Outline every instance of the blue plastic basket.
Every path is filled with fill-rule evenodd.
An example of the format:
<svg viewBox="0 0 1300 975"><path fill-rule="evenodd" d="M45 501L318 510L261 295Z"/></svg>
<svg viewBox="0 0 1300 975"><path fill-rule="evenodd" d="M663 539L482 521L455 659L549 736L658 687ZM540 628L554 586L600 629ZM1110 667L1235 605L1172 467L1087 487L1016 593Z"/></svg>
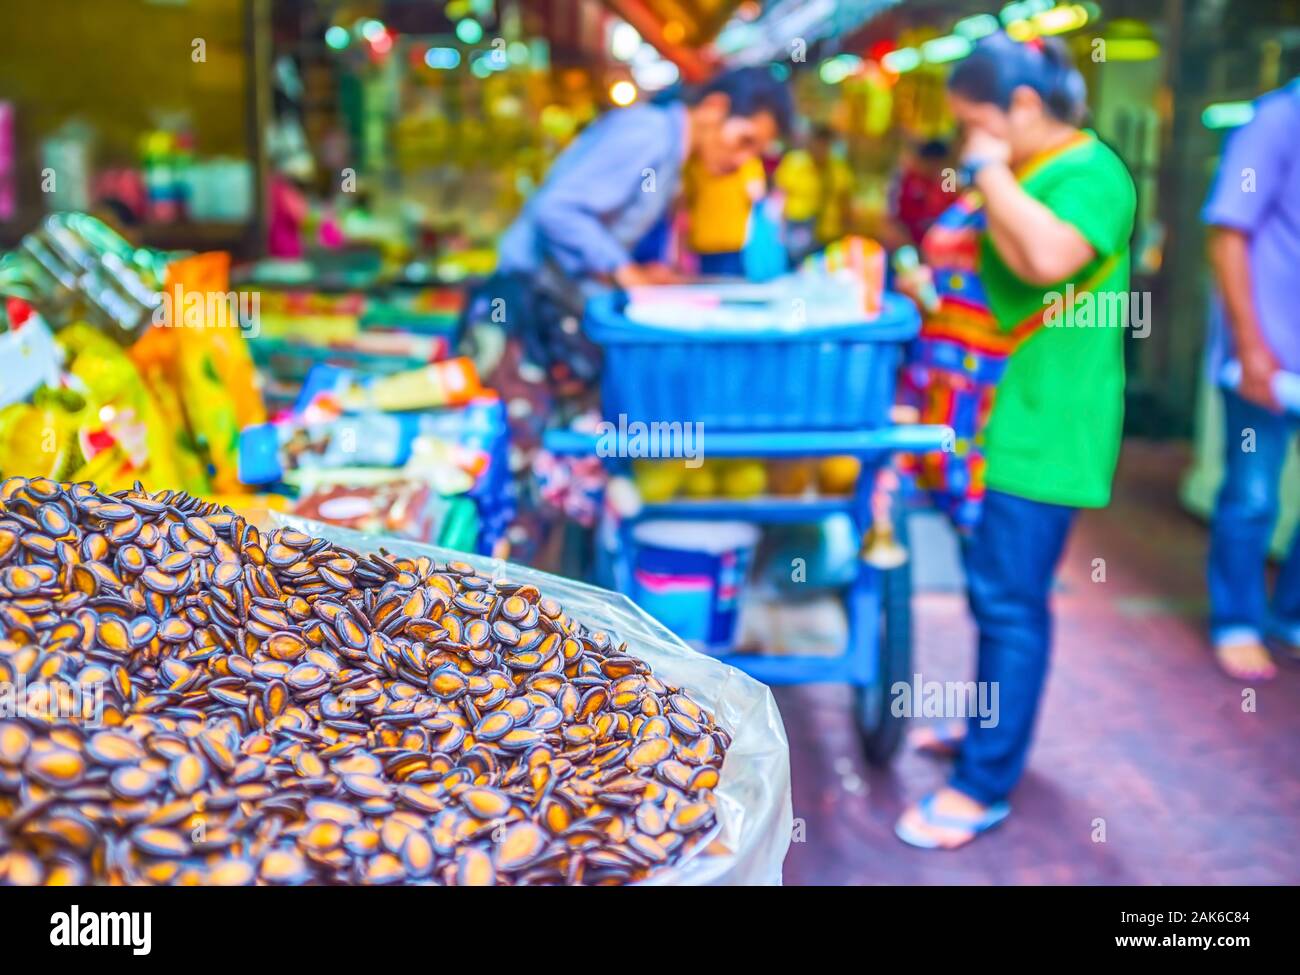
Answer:
<svg viewBox="0 0 1300 975"><path fill-rule="evenodd" d="M607 419L625 415L629 422L699 422L717 431L873 429L887 424L903 343L916 335L920 318L910 300L887 294L879 317L861 322L804 329L687 330L634 323L623 316L627 296L612 292L596 296L586 306L584 329L590 339L604 347L603 408Z"/></svg>

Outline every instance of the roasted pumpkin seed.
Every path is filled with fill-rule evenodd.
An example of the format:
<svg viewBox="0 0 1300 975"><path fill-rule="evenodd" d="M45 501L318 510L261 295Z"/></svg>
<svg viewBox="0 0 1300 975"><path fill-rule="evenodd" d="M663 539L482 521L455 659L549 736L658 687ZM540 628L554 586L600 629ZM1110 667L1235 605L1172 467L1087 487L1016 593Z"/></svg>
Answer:
<svg viewBox="0 0 1300 975"><path fill-rule="evenodd" d="M234 513L177 492L101 494L93 485L11 477L0 491L0 680L25 679L38 702L64 702L73 679L103 688L102 724L71 718L47 726L0 719L0 881L68 883L611 883L639 879L692 850L705 855L717 814L713 793L730 736L686 691L667 686L610 633L588 630L530 585L490 578L465 563L352 552L294 529L261 532ZM36 798L19 809L15 799L25 788Z"/></svg>

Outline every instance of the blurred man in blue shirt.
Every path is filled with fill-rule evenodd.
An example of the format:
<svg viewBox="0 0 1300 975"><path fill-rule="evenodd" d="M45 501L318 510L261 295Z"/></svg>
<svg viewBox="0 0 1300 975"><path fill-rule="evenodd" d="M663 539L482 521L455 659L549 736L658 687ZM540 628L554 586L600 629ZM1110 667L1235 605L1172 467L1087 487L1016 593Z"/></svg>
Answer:
<svg viewBox="0 0 1300 975"><path fill-rule="evenodd" d="M499 242L499 272L526 275L548 290L558 287L572 294L572 285L613 284L623 287L660 281L671 276L663 265L636 265L631 256L637 244L666 214L680 188L682 171L689 158L717 176L730 173L761 153L791 124L793 109L789 91L764 68L742 68L719 75L688 102L652 103L610 111L589 126L554 162L546 180Z"/></svg>
<svg viewBox="0 0 1300 975"><path fill-rule="evenodd" d="M596 289L671 282L676 275L660 262L638 263L633 255L646 250L637 246L656 228L661 230L681 187L683 169L689 160L714 175L730 174L763 152L792 125L793 105L789 90L765 68L751 67L727 71L680 101L653 102L611 111L594 121L553 163L546 179L499 241L497 273L471 304L471 320L488 301L505 312L493 316L522 347L523 358L542 368L562 395L575 395L591 385L599 373L600 355L580 331L583 303Z"/></svg>
<svg viewBox="0 0 1300 975"><path fill-rule="evenodd" d="M1253 119L1229 138L1203 216L1210 229L1210 257L1221 297L1210 341L1211 364L1216 375L1224 359L1237 359L1242 375L1237 390L1224 390L1226 429L1225 473L1212 524L1208 570L1212 637L1220 665L1232 676L1245 680L1268 679L1276 672L1264 640L1272 638L1282 651L1300 660L1300 530L1293 539L1269 601L1265 571L1269 542L1278 516L1281 469L1300 429L1299 418L1284 412L1273 391L1277 372L1300 373L1300 314L1295 295L1296 270L1300 265L1300 164L1296 159L1297 133L1300 129L1300 84L1300 79L1257 100Z"/></svg>

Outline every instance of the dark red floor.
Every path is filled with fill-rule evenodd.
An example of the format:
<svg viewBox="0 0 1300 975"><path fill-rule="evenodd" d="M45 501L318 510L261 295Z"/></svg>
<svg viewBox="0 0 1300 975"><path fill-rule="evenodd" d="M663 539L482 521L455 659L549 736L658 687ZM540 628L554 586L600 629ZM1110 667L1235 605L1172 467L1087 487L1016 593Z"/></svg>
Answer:
<svg viewBox="0 0 1300 975"><path fill-rule="evenodd" d="M913 851L894 838L891 826L905 804L943 782L944 766L912 753L902 752L890 770L871 770L861 758L843 687L822 685L776 690L791 744L797 834L784 868L786 883L857 884L1259 884L1300 883L1300 667L1284 665L1278 680L1258 686L1255 712L1242 711L1243 687L1218 674L1206 649L1202 628L1204 528L1181 512L1175 501L1176 476L1185 461L1178 449L1140 444L1127 446L1115 501L1109 509L1082 517L1066 556L1057 605L1056 655L1028 773L1012 799L1014 814L1004 826L957 852ZM972 670L972 631L960 596L922 593L914 602L918 668L925 680L969 680ZM1106 559L1107 582L1094 584L1089 576L1094 558ZM1105 842L1095 842L1103 822Z"/></svg>

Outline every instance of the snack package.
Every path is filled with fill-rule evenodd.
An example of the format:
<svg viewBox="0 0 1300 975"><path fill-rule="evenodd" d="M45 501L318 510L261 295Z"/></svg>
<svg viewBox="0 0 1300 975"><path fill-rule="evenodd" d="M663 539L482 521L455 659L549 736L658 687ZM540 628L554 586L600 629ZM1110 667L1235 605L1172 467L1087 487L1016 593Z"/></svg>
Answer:
<svg viewBox="0 0 1300 975"><path fill-rule="evenodd" d="M352 381L338 391L344 409L353 410L372 409L386 411L404 411L440 408L468 403L484 392L472 360L465 356L431 364L419 369Z"/></svg>
<svg viewBox="0 0 1300 975"><path fill-rule="evenodd" d="M165 430L159 431L160 441L166 436L181 484L190 485L194 491L205 490L211 481L203 450L186 422L174 422ZM161 416L167 418L184 418L185 412L182 398L179 390L164 368L154 365L141 368L141 380L151 394Z"/></svg>
<svg viewBox="0 0 1300 975"><path fill-rule="evenodd" d="M244 336L244 329L257 326L257 308L229 290L229 254L214 251L175 261L168 266L163 304L151 323L131 349L132 358L146 374L162 374L175 386L194 442L206 458L215 491L238 492L238 444L241 429L266 420L253 363ZM253 321L242 319L245 311L253 311Z"/></svg>
<svg viewBox="0 0 1300 975"><path fill-rule="evenodd" d="M420 441L436 441L446 445L439 460L449 460L477 480L492 463L507 435L503 403L491 391L481 390L478 397L450 409L386 412L371 408L353 410L346 408L347 391L367 382L350 370L320 364L311 370L291 413L272 422L248 427L239 435L239 469L243 484L268 484L291 476L296 470L370 466L399 467L410 462Z"/></svg>
<svg viewBox="0 0 1300 975"><path fill-rule="evenodd" d="M247 428L240 436L239 471L243 484L267 484L291 478L298 471L362 467L402 467L411 461L422 441L434 441L443 446L437 451L431 445L418 452L425 459L437 454L435 464L448 468L449 472L462 471L471 476L471 484L485 471L491 460L489 453L471 437L466 437L464 425L454 422L466 411L447 411L443 413L410 413L392 414L372 412L306 421L288 421ZM467 490L464 485L452 489Z"/></svg>
<svg viewBox="0 0 1300 975"><path fill-rule="evenodd" d="M53 386L58 382L61 354L53 335L42 319L36 315L31 315L6 331L0 322L0 406L22 402L43 385Z"/></svg>
<svg viewBox="0 0 1300 975"><path fill-rule="evenodd" d="M13 403L0 408L0 478L21 473L27 476L44 476L56 480L67 480L82 465L83 459L77 440L77 428L83 402L77 395L54 389L46 388L36 391L30 403Z"/></svg>
<svg viewBox="0 0 1300 975"><path fill-rule="evenodd" d="M293 506L294 514L360 531L392 535L418 541L437 541L441 524L452 503L423 484L408 480L393 480L372 485L330 485L304 495Z"/></svg>
<svg viewBox="0 0 1300 975"><path fill-rule="evenodd" d="M117 343L89 324L75 323L60 331L57 338L67 357L65 368L70 386L84 398L85 406L77 415L77 444L85 462L69 480L92 480L108 491L128 488L136 479L150 483L177 485L188 490L206 491L207 483L196 466L177 463L176 416L163 411L131 358ZM185 468L199 475L185 477Z"/></svg>

